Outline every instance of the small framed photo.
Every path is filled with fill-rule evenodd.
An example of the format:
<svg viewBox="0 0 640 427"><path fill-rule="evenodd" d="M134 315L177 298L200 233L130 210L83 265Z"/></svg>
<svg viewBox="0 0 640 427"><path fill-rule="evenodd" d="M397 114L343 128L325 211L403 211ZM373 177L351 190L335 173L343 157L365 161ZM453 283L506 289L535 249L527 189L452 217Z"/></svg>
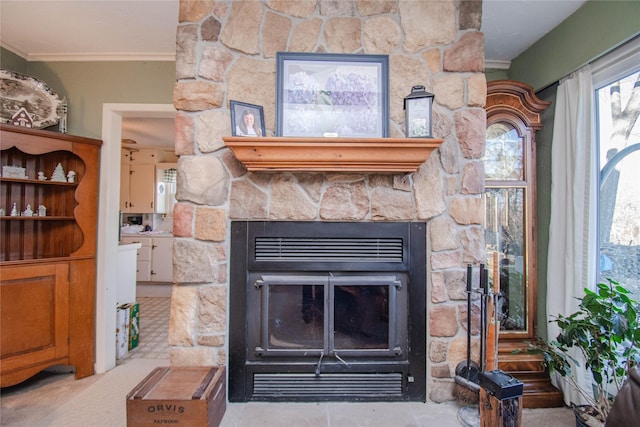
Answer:
<svg viewBox="0 0 640 427"><path fill-rule="evenodd" d="M232 136L243 136L258 137L265 136L264 114L262 106L245 103L232 100L230 101Z"/></svg>

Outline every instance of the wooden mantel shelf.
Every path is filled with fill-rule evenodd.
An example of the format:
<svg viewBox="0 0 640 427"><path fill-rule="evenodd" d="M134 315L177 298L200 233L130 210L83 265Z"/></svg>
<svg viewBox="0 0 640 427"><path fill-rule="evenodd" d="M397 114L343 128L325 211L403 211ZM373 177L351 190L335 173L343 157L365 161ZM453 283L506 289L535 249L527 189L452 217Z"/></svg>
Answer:
<svg viewBox="0 0 640 427"><path fill-rule="evenodd" d="M429 157L432 151L438 148L444 140L440 139L396 138L353 138L291 137L236 137L222 137L225 143L234 153L238 160L244 164L249 171L346 172L404 173L416 171Z"/></svg>

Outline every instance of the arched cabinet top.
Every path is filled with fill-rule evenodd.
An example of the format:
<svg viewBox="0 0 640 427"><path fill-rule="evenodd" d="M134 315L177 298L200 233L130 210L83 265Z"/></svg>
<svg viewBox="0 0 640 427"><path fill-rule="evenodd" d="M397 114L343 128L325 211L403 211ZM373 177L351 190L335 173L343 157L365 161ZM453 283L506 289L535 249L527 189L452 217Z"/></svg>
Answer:
<svg viewBox="0 0 640 427"><path fill-rule="evenodd" d="M498 80L487 83L486 111L488 124L493 121L494 116L503 116L516 115L528 127L537 130L542 127L541 114L552 103L539 99L535 94L532 87L524 83L510 80Z"/></svg>

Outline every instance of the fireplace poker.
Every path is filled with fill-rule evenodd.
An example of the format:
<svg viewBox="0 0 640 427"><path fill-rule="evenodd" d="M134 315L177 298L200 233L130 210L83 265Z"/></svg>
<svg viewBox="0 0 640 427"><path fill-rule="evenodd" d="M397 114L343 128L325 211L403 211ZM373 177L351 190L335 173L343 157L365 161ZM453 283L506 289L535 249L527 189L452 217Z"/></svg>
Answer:
<svg viewBox="0 0 640 427"><path fill-rule="evenodd" d="M488 272L485 268L484 264L480 264L480 275L481 301L481 341L480 352L481 372L485 372L487 365L487 350L488 344L487 340L488 336L487 330L488 324L488 300L489 296L488 287Z"/></svg>
<svg viewBox="0 0 640 427"><path fill-rule="evenodd" d="M479 403L479 387L478 382L479 368L478 364L471 360L471 317L472 279L473 273L471 264L468 264L467 269L466 287L467 299L467 349L466 360L459 363L456 367L455 383L454 394L457 399L467 403L474 404Z"/></svg>

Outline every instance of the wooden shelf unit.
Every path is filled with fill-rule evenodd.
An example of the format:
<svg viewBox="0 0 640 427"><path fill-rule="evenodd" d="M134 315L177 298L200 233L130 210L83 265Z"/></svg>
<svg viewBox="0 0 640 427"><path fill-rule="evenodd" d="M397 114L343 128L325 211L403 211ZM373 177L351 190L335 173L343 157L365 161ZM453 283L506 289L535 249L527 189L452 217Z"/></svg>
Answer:
<svg viewBox="0 0 640 427"><path fill-rule="evenodd" d="M0 206L7 212L0 219L0 341L0 386L5 387L22 382L47 367L55 365L74 365L77 379L94 374L95 332L96 255L99 164L101 141L52 132L1 124L0 129L1 152L0 165L24 167L27 179L0 177ZM49 179L59 162L66 172L76 171L75 182L56 182ZM40 205L46 206L46 216L9 216L13 202L21 213L29 205L36 214ZM41 181L35 178L40 170L47 176L47 180Z"/></svg>
<svg viewBox="0 0 640 427"><path fill-rule="evenodd" d="M0 248L0 261L26 260L68 256L83 243L81 233L76 225L73 211L77 205L75 194L78 184L74 183L11 178L2 177L0 181L2 185L1 203L5 208L7 214L15 201L20 212L24 210L28 204L37 215L39 205L47 207L47 216L2 216L0 220L3 237ZM45 162L33 162L41 156L37 156L21 153L17 146L3 151L2 164L6 165L8 160L13 165L26 165L33 164L36 168ZM69 157L74 166L80 166L77 157L70 153Z"/></svg>

